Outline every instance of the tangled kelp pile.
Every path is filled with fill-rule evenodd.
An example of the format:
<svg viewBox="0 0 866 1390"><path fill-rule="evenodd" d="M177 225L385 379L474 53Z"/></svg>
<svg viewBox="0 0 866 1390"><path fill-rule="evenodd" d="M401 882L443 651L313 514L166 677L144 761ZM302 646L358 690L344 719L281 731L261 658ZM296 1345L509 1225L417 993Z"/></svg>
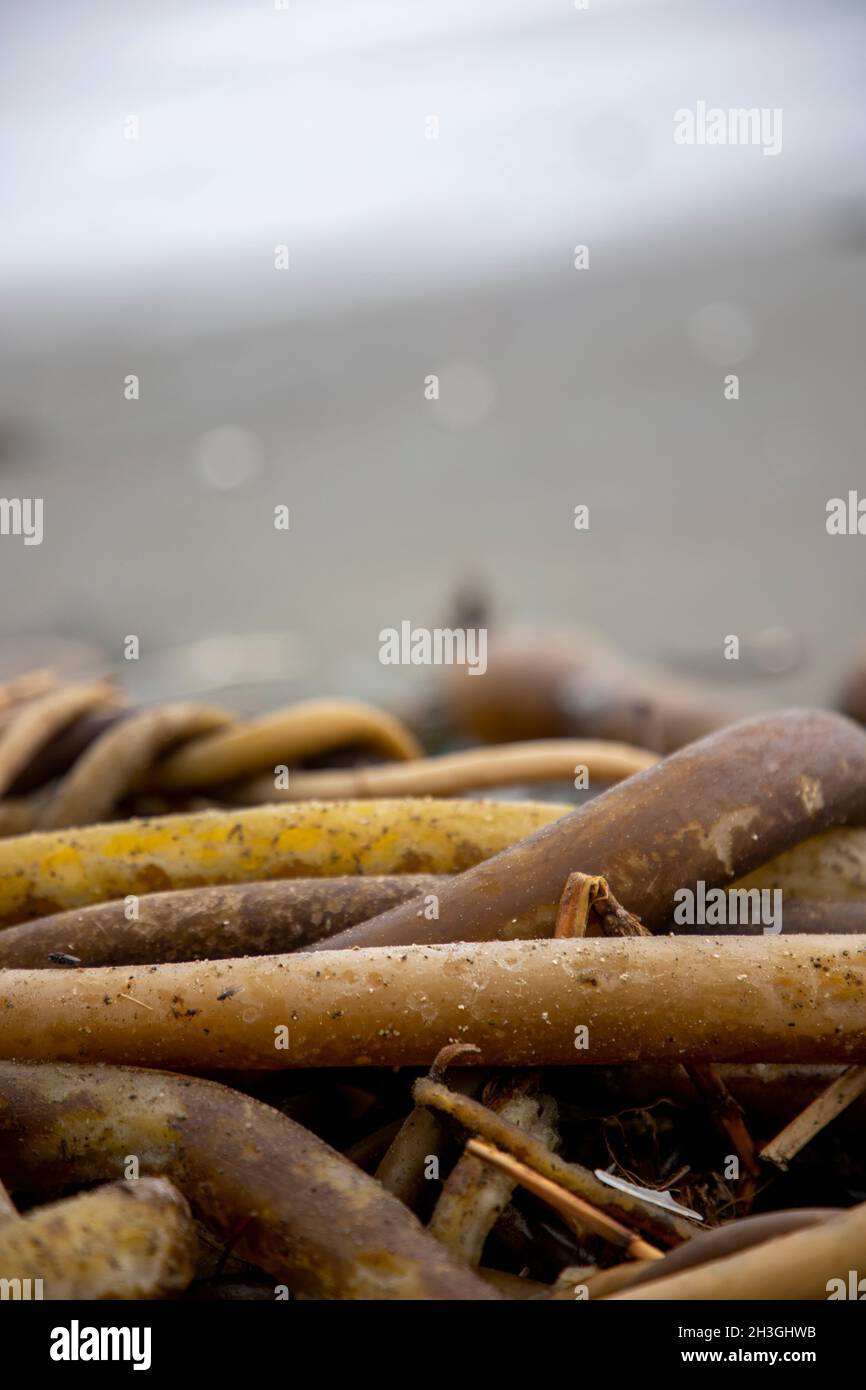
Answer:
<svg viewBox="0 0 866 1390"><path fill-rule="evenodd" d="M425 756L418 738L396 718L353 701L312 701L248 723L221 709L187 704L134 709L109 680L67 686L40 672L0 692L0 1180L0 1278L43 1280L46 1297L543 1299L826 1298L866 1254L866 1166L850 1136L861 1126L866 1064L866 733L836 713L794 710L731 724L664 756L628 743L568 736ZM609 789L582 803L466 798L494 787L572 783L577 769Z"/></svg>

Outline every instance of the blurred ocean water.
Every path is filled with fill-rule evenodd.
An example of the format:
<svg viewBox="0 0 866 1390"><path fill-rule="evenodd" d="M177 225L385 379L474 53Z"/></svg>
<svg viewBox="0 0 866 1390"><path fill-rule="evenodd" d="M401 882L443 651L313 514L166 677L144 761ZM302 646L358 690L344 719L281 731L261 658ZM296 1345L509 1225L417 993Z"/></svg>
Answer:
<svg viewBox="0 0 866 1390"><path fill-rule="evenodd" d="M0 662L24 633L84 642L118 660L125 633L137 633L149 654L204 641L197 672L168 660L128 673L146 695L191 687L226 669L225 633L263 633L245 674L315 689L388 694L377 654L381 627L442 621L460 581L477 576L507 619L595 626L633 653L720 681L752 683L754 699L825 699L866 631L864 538L826 535L825 502L866 484L863 466L863 330L866 295L866 112L862 84L866 12L854 4L591 3L587 12L550 0L439 6L323 3L118 6L91 0L73 8L7 3L2 13L0 492L45 498L45 541L38 548L0 537ZM673 113L701 101L724 108L765 107L783 112L782 151L676 146ZM772 681L719 659L728 632L754 652L779 628L792 659ZM274 531L275 505L291 507L290 532ZM574 531L576 504L590 506L590 531ZM740 375L740 400L723 398L728 373ZM123 398L127 374L139 376L140 400ZM588 246L589 269L574 270L574 246ZM275 246L286 246L288 270L274 269ZM424 398L429 375L439 377L439 400Z"/></svg>

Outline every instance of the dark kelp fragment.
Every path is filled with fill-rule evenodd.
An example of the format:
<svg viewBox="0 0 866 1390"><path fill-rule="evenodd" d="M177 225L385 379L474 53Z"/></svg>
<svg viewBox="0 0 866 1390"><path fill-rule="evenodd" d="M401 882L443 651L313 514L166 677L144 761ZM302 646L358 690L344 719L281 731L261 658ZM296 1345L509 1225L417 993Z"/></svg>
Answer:
<svg viewBox="0 0 866 1390"><path fill-rule="evenodd" d="M444 879L438 875L406 875L277 880L272 882L216 885L140 896L131 919L124 899L50 915L0 931L0 967L49 967L53 954L74 954L83 966L141 964L273 954L296 950L417 895L437 892Z"/></svg>
<svg viewBox="0 0 866 1390"><path fill-rule="evenodd" d="M0 1063L0 1168L11 1187L33 1190L91 1183L119 1177L129 1154L138 1156L141 1173L171 1177L209 1229L239 1254L289 1286L293 1294L336 1299L496 1299L499 1295L470 1271L459 1266L396 1198L315 1136L272 1108L211 1081L134 1069Z"/></svg>

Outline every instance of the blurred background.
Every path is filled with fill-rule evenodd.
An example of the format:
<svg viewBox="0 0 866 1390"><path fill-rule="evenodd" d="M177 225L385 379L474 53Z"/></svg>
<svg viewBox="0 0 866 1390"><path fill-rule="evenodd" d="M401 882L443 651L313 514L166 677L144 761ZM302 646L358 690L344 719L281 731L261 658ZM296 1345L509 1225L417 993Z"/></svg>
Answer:
<svg viewBox="0 0 866 1390"><path fill-rule="evenodd" d="M866 9L858 2L683 0L488 0L391 3L383 0L154 0L133 7L106 0L6 0L0 12L1 190L0 495L45 498L43 545L0 537L0 678L45 663L70 671L116 665L137 698L224 692L253 709L299 693L383 696L426 675L378 664L380 628L446 623L468 591L503 625L580 624L633 656L735 692L747 706L833 698L864 632L866 538L826 535L826 501L865 485L863 347L866 294ZM783 150L675 145L672 113L697 105L783 109ZM140 636L141 660L122 661L125 635ZM740 636L741 661L722 659L725 635ZM275 505L290 506L290 532L274 530ZM724 400L726 373L740 375L740 400ZM590 530L574 530L574 507L590 507ZM140 400L124 399L126 375L140 377ZM589 269L574 270L577 244L589 247ZM428 375L440 377L439 400L424 398ZM275 269L275 247L288 247L288 270Z"/></svg>

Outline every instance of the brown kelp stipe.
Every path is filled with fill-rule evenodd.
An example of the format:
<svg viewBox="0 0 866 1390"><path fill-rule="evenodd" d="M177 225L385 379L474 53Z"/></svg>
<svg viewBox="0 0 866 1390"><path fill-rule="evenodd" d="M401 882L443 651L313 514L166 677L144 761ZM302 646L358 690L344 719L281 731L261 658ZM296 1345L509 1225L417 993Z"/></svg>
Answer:
<svg viewBox="0 0 866 1390"><path fill-rule="evenodd" d="M651 930L661 930L673 915L675 891L703 880L707 888L726 885L795 844L832 826L866 818L866 732L838 714L797 710L738 723L695 743L613 788L528 839L460 876L442 891L436 920L419 918L419 905L410 901L332 941L333 947L483 940L498 937L505 923L515 924L554 912L571 871L605 876L618 900Z"/></svg>
<svg viewBox="0 0 866 1390"><path fill-rule="evenodd" d="M39 1065L0 1062L0 1167L11 1187L34 1191L118 1179L129 1154L139 1155L143 1173L171 1177L211 1232L301 1296L347 1299L496 1299L498 1293L456 1262L396 1198L317 1137L272 1108L213 1082L137 1069Z"/></svg>
<svg viewBox="0 0 866 1390"><path fill-rule="evenodd" d="M647 1300L826 1300L832 1283L844 1283L849 1270L861 1268L866 1257L866 1202L838 1215L718 1259L646 1282L613 1295L614 1300Z"/></svg>
<svg viewBox="0 0 866 1390"><path fill-rule="evenodd" d="M0 731L0 796L4 795L7 789L39 749L82 714L116 702L118 692L109 681L96 681L65 686L58 690L48 690L12 712Z"/></svg>
<svg viewBox="0 0 866 1390"><path fill-rule="evenodd" d="M866 899L857 902L839 901L807 901L794 898L784 891L782 929L783 935L866 935ZM720 935L741 935L762 936L766 934L766 929L759 919L722 926L668 924L665 930L677 935L705 934L708 930ZM799 847L803 852L808 851L815 842L811 841ZM767 873L762 886L769 886L770 877ZM758 890L753 887L741 890L753 894Z"/></svg>
<svg viewBox="0 0 866 1390"><path fill-rule="evenodd" d="M722 1259L779 1237L821 1224L843 1213L841 1208L801 1208L770 1212L727 1222L715 1229L698 1231L691 1240L666 1253L661 1260L616 1266L617 1275L615 1281L608 1284L597 1276L587 1281L589 1298L597 1298L664 1279L671 1275ZM575 1295L574 1282L565 1281L567 1287L549 1296L555 1299L573 1299Z"/></svg>
<svg viewBox="0 0 866 1390"><path fill-rule="evenodd" d="M65 968L78 964L85 966L149 964L276 954L305 949L318 940L324 941L399 904L422 895L426 903L434 903L449 875L402 874L280 880L245 884L224 884L142 895L132 908L125 898L51 915L0 930L0 968ZM553 936L614 935L613 927L624 925L638 935L639 923L615 902L601 878L573 873L568 880ZM785 899L784 935L866 934L866 903L798 903ZM712 931L721 935L765 935L762 926L745 925ZM551 934L551 922L536 922L540 935ZM706 934L706 929L692 927L677 934Z"/></svg>
<svg viewBox="0 0 866 1390"><path fill-rule="evenodd" d="M662 1261L636 1271L630 1287L636 1287L668 1276L742 1251L776 1238L823 1223L841 1214L841 1208L803 1208L769 1212L728 1222L714 1229L698 1231L689 1242L667 1253Z"/></svg>
<svg viewBox="0 0 866 1390"><path fill-rule="evenodd" d="M598 938L339 951L161 965L0 972L0 1056L130 1063L197 1069L429 1065L440 1049L456 1038L479 1048L466 1054L466 1065L526 1066L624 1063L634 1061L722 1062L727 1061L866 1062L866 941L863 937L783 937Z"/></svg>
<svg viewBox="0 0 866 1390"><path fill-rule="evenodd" d="M65 968L76 963L85 966L143 964L275 954L295 950L370 917L407 898L437 893L444 879L439 875L404 875L285 880L259 883L218 885L140 896L133 913L125 899L51 915L0 931L0 968Z"/></svg>
<svg viewBox="0 0 866 1390"><path fill-rule="evenodd" d="M591 785L617 782L657 763L657 754L624 744L585 740L548 740L471 750L380 766L292 773L287 789L275 791L273 777L259 779L239 786L234 793L240 801L252 801L363 798L403 796L450 796L498 787L549 781L573 782L578 768L584 767Z"/></svg>
<svg viewBox="0 0 866 1390"><path fill-rule="evenodd" d="M231 716L225 711L202 705L177 703L137 712L106 730L80 757L73 768L36 817L38 828L48 830L84 824L108 818L116 805L165 749L181 741L212 734L231 723Z"/></svg>
<svg viewBox="0 0 866 1390"><path fill-rule="evenodd" d="M359 744L375 748L387 758L419 758L423 751L414 736L394 717L360 701L318 699L277 710L257 720L192 742L163 759L145 778L147 787L163 789L197 789L231 781L273 767L275 763L291 763L296 757L306 757L349 744Z"/></svg>
<svg viewBox="0 0 866 1390"><path fill-rule="evenodd" d="M728 722L736 716L715 693L682 678L632 662L606 644L598 634L571 629L567 631L494 635L488 646L488 669L469 681L460 674L447 680L444 695L460 728L487 743L561 736L622 741L668 753Z"/></svg>

